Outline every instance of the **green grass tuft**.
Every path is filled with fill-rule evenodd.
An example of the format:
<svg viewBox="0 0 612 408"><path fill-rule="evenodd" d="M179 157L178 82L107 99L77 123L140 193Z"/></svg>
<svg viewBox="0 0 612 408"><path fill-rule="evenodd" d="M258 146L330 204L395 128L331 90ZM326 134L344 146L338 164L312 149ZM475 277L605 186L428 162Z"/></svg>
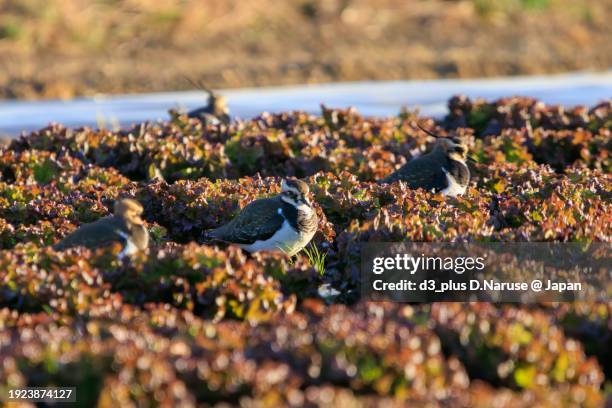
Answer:
<svg viewBox="0 0 612 408"><path fill-rule="evenodd" d="M309 262L317 272L321 275L323 275L325 271L325 261L327 254L327 252L324 253L319 251L318 247L313 243L303 249L303 251L308 258Z"/></svg>

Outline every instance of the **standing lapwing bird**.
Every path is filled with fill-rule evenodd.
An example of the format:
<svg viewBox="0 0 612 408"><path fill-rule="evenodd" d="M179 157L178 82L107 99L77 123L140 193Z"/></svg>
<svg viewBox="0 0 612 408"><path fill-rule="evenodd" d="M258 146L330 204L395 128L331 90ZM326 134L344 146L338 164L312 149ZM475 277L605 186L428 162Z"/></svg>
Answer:
<svg viewBox="0 0 612 408"><path fill-rule="evenodd" d="M198 118L207 123L213 124L222 123L226 124L230 122L229 110L227 103L227 99L223 96L218 94L201 83L196 83L190 80L190 84L194 85L204 91L208 94L208 100L206 105L188 112L188 118Z"/></svg>
<svg viewBox="0 0 612 408"><path fill-rule="evenodd" d="M86 224L82 226L53 247L57 250L62 250L73 247L82 246L89 248L97 248L107 246L117 242L121 244L123 249L119 256L121 258L132 255L139 251L144 251L148 248L149 234L145 226L141 217L143 210L142 205L136 201L131 199L122 199L115 202L114 209L114 215L102 218L92 223Z"/></svg>
<svg viewBox="0 0 612 408"><path fill-rule="evenodd" d="M228 223L207 233L207 238L235 244L250 252L263 251L280 251L292 256L296 254L308 244L317 230L318 224L318 218L315 210L307 198L309 190L308 184L296 179L285 179L282 183L281 193L275 197L257 200L250 203L242 209L238 215Z"/></svg>
<svg viewBox="0 0 612 408"><path fill-rule="evenodd" d="M407 183L410 188L422 188L429 191L440 192L447 196L457 196L465 193L470 179L470 171L466 164L468 149L458 138L440 137L420 127L419 128L432 137L436 138L436 143L432 151L410 161L390 175L378 182L383 183L389 183L400 180Z"/></svg>

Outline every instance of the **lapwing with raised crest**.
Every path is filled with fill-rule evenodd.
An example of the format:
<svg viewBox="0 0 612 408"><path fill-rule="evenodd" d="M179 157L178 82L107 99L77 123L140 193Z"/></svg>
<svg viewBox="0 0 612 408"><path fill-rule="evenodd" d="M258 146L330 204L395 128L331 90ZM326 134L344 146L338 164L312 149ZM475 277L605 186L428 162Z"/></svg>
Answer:
<svg viewBox="0 0 612 408"><path fill-rule="evenodd" d="M149 243L149 233L141 217L143 210L142 204L134 200L125 198L116 201L114 205L114 214L100 219L92 223L86 224L82 226L67 236L60 242L53 247L57 250L62 250L73 247L82 246L89 248L98 248L108 246L114 243L120 243L123 249L119 255L120 258L133 255L140 251L146 251Z"/></svg>
<svg viewBox="0 0 612 408"><path fill-rule="evenodd" d="M208 94L207 104L201 107L188 112L188 118L197 118L208 124L217 124L221 123L226 124L230 122L229 107L228 109L227 99L206 86L201 82L196 82L189 80L190 83L204 91Z"/></svg>
<svg viewBox="0 0 612 408"><path fill-rule="evenodd" d="M295 255L310 242L317 230L318 220L315 209L308 199L309 188L307 184L300 180L291 178L282 180L281 193L274 197L255 200L247 205L228 223L205 234L206 238L235 244L249 252L266 251L279 251L291 256Z"/></svg>
<svg viewBox="0 0 612 408"><path fill-rule="evenodd" d="M466 162L469 158L467 146L456 137L441 137L417 125L421 130L436 139L436 143L431 151L410 161L387 177L379 181L379 183L390 183L400 180L406 183L412 189L420 188L453 197L464 194L470 181L470 172Z"/></svg>

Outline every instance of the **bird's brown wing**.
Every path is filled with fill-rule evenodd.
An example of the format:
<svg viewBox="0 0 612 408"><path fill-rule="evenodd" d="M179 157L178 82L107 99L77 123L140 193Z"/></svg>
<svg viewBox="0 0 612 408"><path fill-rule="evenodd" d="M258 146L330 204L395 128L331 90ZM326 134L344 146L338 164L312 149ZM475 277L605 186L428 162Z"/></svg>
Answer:
<svg viewBox="0 0 612 408"><path fill-rule="evenodd" d="M227 224L212 231L208 235L209 237L220 240L240 244L251 244L259 240L266 240L272 237L282 226L285 219L279 210L282 208L280 198L270 198L257 200L245 206L235 218Z"/></svg>
<svg viewBox="0 0 612 408"><path fill-rule="evenodd" d="M109 245L114 242L125 244L125 240L117 231L123 230L124 226L121 220L115 217L106 217L92 223L83 225L67 236L64 239L54 246L54 249L61 250L78 246L82 246L90 248L94 248Z"/></svg>
<svg viewBox="0 0 612 408"><path fill-rule="evenodd" d="M389 183L400 180L408 184L409 187L414 189L419 188L438 191L444 189L447 185L447 178L441 167L444 163L444 159L433 155L426 155L410 161L389 176L381 181L385 183Z"/></svg>

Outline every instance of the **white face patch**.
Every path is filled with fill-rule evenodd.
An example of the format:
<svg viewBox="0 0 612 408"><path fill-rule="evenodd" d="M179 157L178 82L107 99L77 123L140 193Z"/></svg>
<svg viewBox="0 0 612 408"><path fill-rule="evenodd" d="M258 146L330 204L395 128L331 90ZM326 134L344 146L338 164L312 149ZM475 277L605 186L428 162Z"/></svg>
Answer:
<svg viewBox="0 0 612 408"><path fill-rule="evenodd" d="M283 184L282 191L285 192L292 192L297 195L299 195L301 194L299 190L298 189L291 186L289 186L285 184L284 186Z"/></svg>
<svg viewBox="0 0 612 408"><path fill-rule="evenodd" d="M313 210L309 203L297 202L290 197L289 197L285 195L281 195L281 200L295 207L299 212L303 212L305 215L309 216L312 214Z"/></svg>
<svg viewBox="0 0 612 408"><path fill-rule="evenodd" d="M448 156L453 160L458 161L464 163L465 161L464 157L458 153L456 152L452 152L451 154L450 152Z"/></svg>
<svg viewBox="0 0 612 408"><path fill-rule="evenodd" d="M288 183L287 180L283 179L281 185L281 191L284 192L292 192L299 196L303 195L303 193L296 185ZM306 190L308 190L307 187Z"/></svg>
<svg viewBox="0 0 612 408"><path fill-rule="evenodd" d="M297 208L299 204L290 197L284 194L281 194L281 200L287 203L292 205Z"/></svg>

